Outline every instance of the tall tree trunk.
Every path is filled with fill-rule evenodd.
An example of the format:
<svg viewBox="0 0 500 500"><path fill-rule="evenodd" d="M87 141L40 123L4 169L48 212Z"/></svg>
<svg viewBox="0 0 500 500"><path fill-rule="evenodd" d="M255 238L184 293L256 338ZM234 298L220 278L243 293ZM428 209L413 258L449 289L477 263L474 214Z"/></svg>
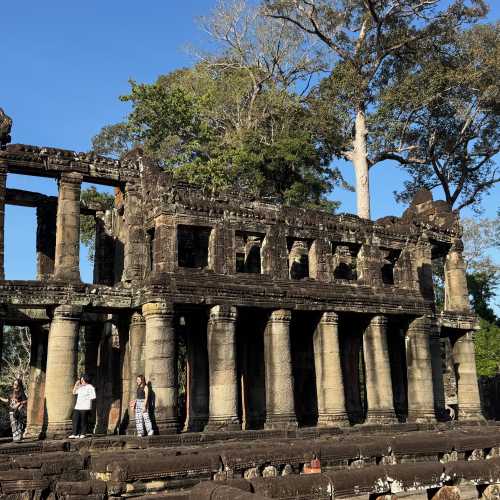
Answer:
<svg viewBox="0 0 500 500"><path fill-rule="evenodd" d="M366 139L367 132L366 127L366 118L364 108L360 108L357 112L355 122L355 136L353 142L353 149L352 160L355 172L356 180L357 210L358 217L370 219L370 203L369 180Z"/></svg>

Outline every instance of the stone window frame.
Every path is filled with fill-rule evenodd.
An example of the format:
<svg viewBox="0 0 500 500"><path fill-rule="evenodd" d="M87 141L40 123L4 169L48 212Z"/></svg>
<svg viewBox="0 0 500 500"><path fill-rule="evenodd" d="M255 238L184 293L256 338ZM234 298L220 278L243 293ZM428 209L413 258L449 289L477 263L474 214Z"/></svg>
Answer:
<svg viewBox="0 0 500 500"><path fill-rule="evenodd" d="M342 283L348 284L352 284L357 283L361 275L359 267L359 255L363 246L362 242L340 240L334 239L329 240L331 247L331 277L332 281ZM348 247L350 251L351 255L351 259L354 259L354 269L351 263L351 271L354 275L354 278L350 279L346 278L335 277L335 272L338 267L334 267L334 261L336 249L340 246ZM356 250L355 255L353 255L352 250L350 250L355 248Z"/></svg>
<svg viewBox="0 0 500 500"><path fill-rule="evenodd" d="M215 233L215 228L212 224L198 223L187 223L183 221L177 223L175 227L175 269L182 272L197 272L210 271L214 269ZM180 258L179 235L183 228L191 228L208 230L207 253L207 265L202 267L198 267L184 266L180 265Z"/></svg>
<svg viewBox="0 0 500 500"><path fill-rule="evenodd" d="M234 240L236 243L236 238L241 235L258 237L260 240L260 248L259 252L260 264L260 271L259 273L248 271L238 271L237 253L236 244L233 249L234 265L234 273L240 276L252 276L252 277L265 275L264 268L264 262L263 249L267 236L267 232L263 231L243 229L235 229L233 235Z"/></svg>
<svg viewBox="0 0 500 500"><path fill-rule="evenodd" d="M314 247L314 243L317 238L311 237L305 237L297 236L289 233L286 237L287 263L288 271L288 279L292 281L297 281L312 280L316 279L311 276L311 265L312 257L311 252ZM300 278L292 278L292 268L290 264L290 256L293 246L295 242L305 242L307 245L307 275Z"/></svg>

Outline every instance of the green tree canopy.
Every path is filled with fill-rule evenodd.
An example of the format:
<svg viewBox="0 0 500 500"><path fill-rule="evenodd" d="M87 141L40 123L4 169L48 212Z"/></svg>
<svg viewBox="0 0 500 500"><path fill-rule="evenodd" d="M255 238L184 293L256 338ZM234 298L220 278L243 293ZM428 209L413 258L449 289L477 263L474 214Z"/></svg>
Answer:
<svg viewBox="0 0 500 500"><path fill-rule="evenodd" d="M140 144L148 154L176 176L212 189L237 188L258 196L297 206L318 207L332 210L336 205L325 197L341 181L339 170L330 166L332 148L330 144L336 139L332 133L326 134L316 126L315 116L308 105L298 96L269 79L262 82L258 93L254 94L254 79L244 68L233 69L225 63L218 65L212 61L163 75L153 84L139 84L131 81L131 93L121 99L132 104L132 110L124 123L105 128L93 140L94 149L97 153L120 155L132 145Z"/></svg>
<svg viewBox="0 0 500 500"><path fill-rule="evenodd" d="M389 159L398 161L410 175L410 179L396 196L399 201L408 202L417 190L423 187L428 189L441 188L447 202L453 207L459 209L469 205L479 210L482 197L496 183L500 181L500 165L494 160L500 149L500 92L498 84L500 76L500 24L493 25L485 24L463 31L454 31L442 44L429 39L428 50L419 52L413 65L398 73L384 89L381 95L380 106L373 118L373 147L377 151L376 160Z"/></svg>
<svg viewBox="0 0 500 500"><path fill-rule="evenodd" d="M81 195L81 199L84 204L100 211L104 212L114 206L114 197L110 194L97 191L96 186L91 186L90 188L82 190ZM89 260L92 262L94 258L95 248L95 242L96 230L95 217L91 215L82 215L80 219L80 242L88 248Z"/></svg>
<svg viewBox="0 0 500 500"><path fill-rule="evenodd" d="M298 31L317 41L323 49L323 59L331 71L331 75L324 80L318 90L324 112L319 115L325 122L325 127L335 127L337 117L341 117L343 139L337 154L352 162L356 177L358 216L370 218L369 180L368 169L383 159L377 156L373 147L377 130L386 126L379 118L373 118L381 104L381 95L393 80L400 78L399 73L404 75L422 53L427 52L430 44L444 45L449 34L474 22L486 13L487 9L482 0L455 0L451 2L411 0L394 0L389 2L381 0L262 0L263 10L270 17L281 20Z"/></svg>

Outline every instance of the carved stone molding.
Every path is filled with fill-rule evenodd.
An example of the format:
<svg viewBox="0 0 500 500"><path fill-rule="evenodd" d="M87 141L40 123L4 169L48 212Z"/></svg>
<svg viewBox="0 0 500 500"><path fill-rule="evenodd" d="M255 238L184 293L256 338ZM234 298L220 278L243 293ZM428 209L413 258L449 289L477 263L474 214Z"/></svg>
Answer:
<svg viewBox="0 0 500 500"><path fill-rule="evenodd" d="M147 303L142 306L142 312L144 317L146 318L150 316L173 316L173 308L172 304L165 303L159 302L154 303Z"/></svg>
<svg viewBox="0 0 500 500"><path fill-rule="evenodd" d="M136 312L133 313L131 317L131 324L145 323L145 319L143 315L136 311Z"/></svg>
<svg viewBox="0 0 500 500"><path fill-rule="evenodd" d="M215 305L210 310L210 318L209 316L210 321L236 321L237 317L237 308L233 306L223 305Z"/></svg>
<svg viewBox="0 0 500 500"><path fill-rule="evenodd" d="M379 327L387 327L388 321L387 317L384 315L375 315L370 321L370 326Z"/></svg>
<svg viewBox="0 0 500 500"><path fill-rule="evenodd" d="M83 178L82 174L75 172L64 172L60 174L59 182L64 184L67 185L71 185L80 186L82 182Z"/></svg>
<svg viewBox="0 0 500 500"><path fill-rule="evenodd" d="M339 317L337 313L332 311L328 311L323 313L320 322L323 324L332 324L337 325L339 321Z"/></svg>
<svg viewBox="0 0 500 500"><path fill-rule="evenodd" d="M292 315L291 311L286 309L277 309L279 310L274 310L271 314L269 320L271 322L282 322L287 323L291 321Z"/></svg>
<svg viewBox="0 0 500 500"><path fill-rule="evenodd" d="M81 306L71 305L67 304L63 304L56 307L53 311L53 318L63 320L79 320L81 316L83 309Z"/></svg>

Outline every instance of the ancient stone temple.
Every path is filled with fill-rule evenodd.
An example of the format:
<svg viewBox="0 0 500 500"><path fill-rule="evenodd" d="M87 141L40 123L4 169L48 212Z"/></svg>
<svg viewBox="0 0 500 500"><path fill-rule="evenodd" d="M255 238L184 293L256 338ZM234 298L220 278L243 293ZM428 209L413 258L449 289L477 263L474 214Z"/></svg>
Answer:
<svg viewBox="0 0 500 500"><path fill-rule="evenodd" d="M154 423L159 433L342 426L365 423L428 422L450 418L450 411L460 421L481 419L472 337L477 322L469 307L459 221L444 202L433 201L429 192L420 192L401 218L387 217L374 222L345 214L337 215L264 203L235 193L206 194L201 190L172 180L171 176L136 152L120 162L84 153L12 144L0 153L0 284L1 320L4 324L29 326L32 337L32 387L29 410L29 431L33 435L59 436L68 433L73 403L71 389L79 369L92 374L98 394L95 427L97 433L134 432L134 415L129 412L128 401L135 396L135 377L144 372L154 394ZM3 280L3 235L5 204L37 207L37 247L37 281ZM79 268L80 215L95 217L94 283L81 283ZM12 173L57 178L59 197L6 188L6 177ZM79 201L82 181L115 186L115 206L111 211ZM433 263L444 265L445 297L439 314L433 288ZM445 377L452 378L451 397L445 389Z"/></svg>

